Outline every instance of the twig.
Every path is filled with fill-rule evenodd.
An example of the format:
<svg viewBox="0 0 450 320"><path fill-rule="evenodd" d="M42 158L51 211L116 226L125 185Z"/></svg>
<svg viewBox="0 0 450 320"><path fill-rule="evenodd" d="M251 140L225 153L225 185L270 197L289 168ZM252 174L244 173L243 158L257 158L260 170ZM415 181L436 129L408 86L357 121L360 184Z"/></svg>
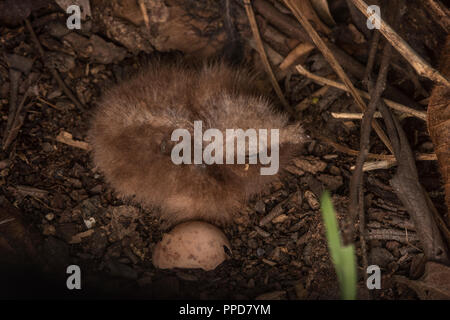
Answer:
<svg viewBox="0 0 450 320"><path fill-rule="evenodd" d="M436 85L433 90L430 97L427 112L428 117L427 122L428 131L434 146L443 180L445 196L445 202L449 211L450 209L450 158L449 154L450 146L450 141L449 137L450 133L450 88L440 85ZM450 34L448 35L440 56L440 70L445 76L450 77Z"/></svg>
<svg viewBox="0 0 450 320"><path fill-rule="evenodd" d="M77 99L66 85L55 68L49 65L47 65L56 81L57 81L60 87L66 95L81 111L85 111L86 109ZM36 35L28 19L25 19L25 23L28 30L29 31L33 41L37 47L40 55L42 59L45 57L45 52Z"/></svg>
<svg viewBox="0 0 450 320"><path fill-rule="evenodd" d="M391 49L390 45L386 45L383 52L380 70L374 90L369 89L371 96L370 102L364 114L361 125L360 151L357 157L354 171L350 180L350 205L349 203L350 214L353 214L353 219L358 213L359 221L359 228L362 262L364 270L368 268L367 247L365 236L365 222L366 220L365 213L363 185L364 164L370 149L370 140L371 126L376 109L382 94L386 86L387 75L389 68L389 61L391 54ZM376 50L378 43L375 34L368 66L365 73L367 78L363 79L368 83L368 88L371 88L370 83L370 75L375 60ZM364 278L367 282L367 273L364 273Z"/></svg>
<svg viewBox="0 0 450 320"><path fill-rule="evenodd" d="M395 165L397 161L393 160L380 160L382 161L378 161L364 162L362 169L363 172L382 169L388 169ZM355 170L356 167L355 166L351 166L350 168L351 170Z"/></svg>
<svg viewBox="0 0 450 320"><path fill-rule="evenodd" d="M350 119L359 120L363 119L363 113L343 113L331 112L332 117L336 119ZM382 117L380 113L379 112L375 112L374 114L374 118L380 118Z"/></svg>
<svg viewBox="0 0 450 320"><path fill-rule="evenodd" d="M83 141L79 141L73 140L72 136L73 135L65 131L61 131L58 135L55 140L61 143L62 143L78 148L88 151L90 150L90 148L89 144Z"/></svg>
<svg viewBox="0 0 450 320"><path fill-rule="evenodd" d="M268 58L274 66L275 65L279 65L283 60L284 59L282 55L273 49L268 43L264 42L263 45ZM248 42L250 46L251 47L257 51L259 50L258 47L257 43L254 39L250 39Z"/></svg>
<svg viewBox="0 0 450 320"><path fill-rule="evenodd" d="M142 15L146 26L147 30L150 30L150 23L149 18L146 7L145 2L144 0L138 0L139 5L141 12Z"/></svg>
<svg viewBox="0 0 450 320"><path fill-rule="evenodd" d="M47 198L49 193L49 191L37 188L24 185L19 185L14 188L16 192L20 194L22 196L31 196L37 198Z"/></svg>
<svg viewBox="0 0 450 320"><path fill-rule="evenodd" d="M391 160L387 160L375 161L365 162L363 166L363 172L382 169L389 169L397 165L397 161L393 159L389 159ZM355 166L351 166L349 170L355 170ZM416 160L421 160L417 158L416 156ZM428 159L422 159L425 160L430 160Z"/></svg>
<svg viewBox="0 0 450 320"><path fill-rule="evenodd" d="M379 30L394 48L411 64L418 74L434 81L445 85L450 87L450 82L436 70L433 68L421 57L392 29L381 17L379 17L380 23L380 28ZM351 0L356 7L368 18L371 16L367 9L368 5L362 0Z"/></svg>
<svg viewBox="0 0 450 320"><path fill-rule="evenodd" d="M287 101L282 92L276 79L267 57L262 40L261 39L259 31L254 14L250 0L245 0L244 3L248 18L250 23L254 38L255 38L259 53L261 57L263 63L272 83L274 89L276 93L284 107L286 111L291 113L292 111Z"/></svg>
<svg viewBox="0 0 450 320"><path fill-rule="evenodd" d="M392 61L391 66L391 67L402 73L403 73L404 77L399 81L399 85L405 81L409 80L413 83L414 87L414 100L417 96L421 95L425 97L429 97L429 93L425 90L420 82L419 77L420 77L415 71L410 64L406 64L406 68Z"/></svg>
<svg viewBox="0 0 450 320"><path fill-rule="evenodd" d="M293 64L295 63L297 59L308 54L309 53L314 49L314 46L308 43L301 43L295 48L287 55L279 66L280 70L284 70L288 68Z"/></svg>
<svg viewBox="0 0 450 320"><path fill-rule="evenodd" d="M371 126L372 120L383 91L384 91L386 83L387 75L389 68L389 62L391 55L391 45L386 45L383 51L382 61L378 78L376 83L375 88L368 90L372 91L370 103L367 109L365 110L361 125L360 152L356 160L356 166L350 182L350 211L354 216L359 211L360 219L364 212L363 202L359 204L359 195L362 191L363 171L362 172L363 166L370 148L370 135L372 127Z"/></svg>
<svg viewBox="0 0 450 320"><path fill-rule="evenodd" d="M37 96L36 99L45 104L59 111L64 111L61 108L47 101L46 100L39 96Z"/></svg>
<svg viewBox="0 0 450 320"><path fill-rule="evenodd" d="M359 31L363 33L366 38L368 39L370 38L371 30L368 29L366 25L366 20L365 18L359 11L351 2L350 0L346 0L347 5L353 22Z"/></svg>
<svg viewBox="0 0 450 320"><path fill-rule="evenodd" d="M372 41L368 65L366 68L364 81L372 98L364 114L361 125L360 151L357 157L354 171L350 180L350 200L349 205L350 213L355 218L357 213L360 221L358 222L363 267L366 271L368 267L367 246L365 236L366 213L365 210L363 187L364 188L363 178L364 174L363 168L370 149L370 136L372 129L373 117L386 86L387 77L389 69L391 54L391 46L386 43L383 51L379 73L374 87L370 78L375 60L377 50L378 42L377 34L375 34ZM389 10L393 11L390 17L394 18L394 14L397 14L397 0L393 0L390 4ZM364 273L364 278L367 282L367 273Z"/></svg>
<svg viewBox="0 0 450 320"><path fill-rule="evenodd" d="M300 65L297 65L296 68L299 73L307 77L320 84L334 87L348 92L348 88L341 83L313 74ZM423 120L426 121L427 117L426 112L419 111L403 105L388 99L383 99L387 106L393 109L401 112L406 113ZM367 92L357 89L358 93L363 97L370 100L370 96Z"/></svg>
<svg viewBox="0 0 450 320"><path fill-rule="evenodd" d="M11 222L15 220L15 218L8 218L0 221L0 225L5 224Z"/></svg>
<svg viewBox="0 0 450 320"><path fill-rule="evenodd" d="M363 82L367 88L370 79L370 75L371 76L374 64L375 64L375 60L379 42L380 37L380 33L376 31L375 31L372 38L371 43L370 52L369 50L369 55L365 71L364 73ZM349 1L351 0L346 0Z"/></svg>
<svg viewBox="0 0 450 320"><path fill-rule="evenodd" d="M424 6L427 11L431 14L436 22L441 25L442 28L448 33L450 33L450 13L449 9L446 8L444 4L440 3L440 1L432 0L425 0L426 4Z"/></svg>
<svg viewBox="0 0 450 320"><path fill-rule="evenodd" d="M288 36L284 40L285 43L290 38L299 40L302 42L313 43L311 39L297 21L289 15L283 13L272 5L268 0L253 0L253 6L265 19L269 23L274 26L283 33ZM365 66L334 44L324 39L323 39L338 61L345 70L360 80L363 80L365 68ZM388 84L387 88L385 92L386 98L398 100L404 105L413 106L417 109L420 108L420 105L402 92L396 88ZM262 36L267 38L270 43L283 41L278 38L268 38L272 35L265 33Z"/></svg>
<svg viewBox="0 0 450 320"><path fill-rule="evenodd" d="M7 124L4 133L2 141L3 146L3 150L6 150L7 146L6 146L8 138L10 134L11 128L13 127L16 117L18 89L18 84L21 74L21 72L11 67L9 68L10 86L10 93L9 114Z"/></svg>
<svg viewBox="0 0 450 320"><path fill-rule="evenodd" d="M316 132L313 135L323 142L329 145L334 148L338 151L346 154L352 156L357 156L359 153L359 151L349 148L334 141ZM394 155L389 155L375 154L369 153L367 156L368 159L382 160L391 161L395 161L396 159ZM429 154L416 154L416 160L423 161L434 161L438 159L435 153Z"/></svg>
<svg viewBox="0 0 450 320"><path fill-rule="evenodd" d="M325 43L314 29L308 20L304 15L298 8L295 2L291 0L283 0L286 4L291 10L308 33L314 43L317 47L322 53L330 65L338 75L347 87L350 93L362 111L366 110L366 105L339 63L334 56ZM383 142L386 146L391 152L393 151L392 147L388 138L378 123L374 121L373 126L378 135Z"/></svg>
<svg viewBox="0 0 450 320"><path fill-rule="evenodd" d="M415 233L410 232L407 234L404 232L400 230L390 229L371 229L373 230L368 230L365 235L368 241L369 240L392 240L397 241L403 243L407 243L417 241L419 241L419 239Z"/></svg>
<svg viewBox="0 0 450 320"><path fill-rule="evenodd" d="M23 117L21 117L21 113L25 103L30 93L30 86L25 93L20 103L17 107L14 115L9 114L11 115L9 116L13 116L13 121L12 119L11 125L5 135L4 135L2 143L3 143L3 150L6 150L14 139L16 138L19 132L19 131L23 124Z"/></svg>

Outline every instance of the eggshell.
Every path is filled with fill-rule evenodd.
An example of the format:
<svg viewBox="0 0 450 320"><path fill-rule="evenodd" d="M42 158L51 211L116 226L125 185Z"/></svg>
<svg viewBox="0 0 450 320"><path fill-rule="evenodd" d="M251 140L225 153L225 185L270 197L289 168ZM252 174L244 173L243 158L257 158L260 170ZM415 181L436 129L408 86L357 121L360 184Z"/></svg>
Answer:
<svg viewBox="0 0 450 320"><path fill-rule="evenodd" d="M163 269L180 268L200 268L206 270L213 270L224 261L228 257L225 251L225 246L231 252L229 241L220 229L208 223L197 221L191 221L180 224L168 233L164 234L163 239L156 246L153 252L153 263L155 267Z"/></svg>

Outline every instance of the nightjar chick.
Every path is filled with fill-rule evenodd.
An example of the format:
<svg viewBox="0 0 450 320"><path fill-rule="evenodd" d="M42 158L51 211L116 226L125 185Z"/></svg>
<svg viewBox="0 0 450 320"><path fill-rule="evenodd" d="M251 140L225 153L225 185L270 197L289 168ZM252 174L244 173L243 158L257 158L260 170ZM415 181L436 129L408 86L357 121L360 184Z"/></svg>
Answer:
<svg viewBox="0 0 450 320"><path fill-rule="evenodd" d="M171 63L153 62L141 70L138 74L106 90L93 116L89 136L94 164L104 175L105 179L122 198L132 200L148 208L158 208L161 215L170 225L189 220L201 220L220 225L229 223L249 197L262 191L265 186L277 178L278 166L280 170L300 148L307 138L298 124L288 125L287 116L275 111L273 105L258 90L252 73L240 67L231 67L223 62L205 63L200 66L188 66L181 62ZM247 138L243 148L238 141L239 135L227 135L227 130L240 129ZM258 141L256 149L249 146L255 132ZM211 164L211 157L202 159L208 150L216 161ZM279 160L279 164L266 162L271 155L273 163Z"/></svg>

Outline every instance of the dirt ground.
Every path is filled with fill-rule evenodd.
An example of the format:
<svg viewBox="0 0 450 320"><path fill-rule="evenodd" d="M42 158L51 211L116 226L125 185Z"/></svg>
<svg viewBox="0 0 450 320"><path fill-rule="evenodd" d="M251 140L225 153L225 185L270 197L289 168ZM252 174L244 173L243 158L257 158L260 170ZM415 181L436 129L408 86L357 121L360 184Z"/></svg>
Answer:
<svg viewBox="0 0 450 320"><path fill-rule="evenodd" d="M330 190L340 222L348 211L349 183L356 157L339 151L315 136L316 131L353 150L359 150L360 120L334 119L331 112L358 112L352 98L336 89L330 89L320 97L312 98L320 86L300 75L291 72L281 83L285 94L292 107L307 99L307 107L297 113L296 117L312 138L303 151L280 176L280 181L273 184L243 207L234 223L223 229L231 244L231 258L213 271L191 270L159 270L152 265L152 252L165 230L163 223L148 210L118 198L93 166L86 145L73 146L61 142L62 134L72 134L71 141L85 142L92 112L104 89L134 73L148 60L169 50L155 40L150 46L144 42L140 48L129 48L100 26L94 9L89 29L78 32L63 29L67 16L55 3L32 11L29 20L47 55L43 60L24 23L0 25L1 56L0 61L0 132L5 135L9 114L12 81L7 54L25 57L18 80L18 104L23 99L23 122L15 138L7 149L0 152L0 188L2 209L14 210L39 239L35 244L43 253L40 257L52 272L47 278L64 278L66 265L80 265L85 275L83 287L101 295L148 298L229 299L339 299L339 287L328 251L318 200L323 190ZM397 275L417 280L423 273L425 260L413 223L389 183L395 172L396 166L388 169L368 171L365 175L366 230L373 235L367 240L369 264L380 265L382 272L382 289L371 291L373 299L418 299L417 293L406 285L395 280ZM418 161L417 166L420 180L441 216L448 220L441 178L436 161ZM439 50L443 45L444 34L439 26L430 22L425 28L434 28L435 33L424 37L414 30L403 33L434 67L438 65ZM433 153L433 147L424 121L409 116L401 120L414 152ZM396 86L426 111L426 103L419 103L428 97L433 83L424 80L420 82L421 92L395 68L389 76L389 83ZM368 42L357 44L345 37L349 19L348 13L338 20L341 30L335 29L335 43L354 56L367 56ZM325 76L333 72L318 51L313 51L305 62L313 72ZM85 108L81 110L61 89L48 65L55 69ZM359 298L368 298L361 261L361 249L358 241L355 246L358 257ZM260 67L261 63L255 52L245 45L244 60ZM372 153L387 153L379 139L372 133ZM282 210L273 220L262 226L259 221L274 210ZM415 18L415 7L408 5L404 28L409 28L406 20ZM211 32L210 36L223 44L223 33ZM221 45L213 45L205 52L222 50ZM396 56L396 61L406 70L406 63ZM25 250L20 240L14 250Z"/></svg>

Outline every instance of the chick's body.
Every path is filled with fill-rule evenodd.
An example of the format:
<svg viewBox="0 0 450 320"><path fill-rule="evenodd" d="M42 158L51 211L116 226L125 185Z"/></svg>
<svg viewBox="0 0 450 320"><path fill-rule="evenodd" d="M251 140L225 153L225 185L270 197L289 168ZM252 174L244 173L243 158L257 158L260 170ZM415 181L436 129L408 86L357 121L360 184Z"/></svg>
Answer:
<svg viewBox="0 0 450 320"><path fill-rule="evenodd" d="M286 117L275 112L267 99L261 97L254 85L254 78L245 70L232 68L222 63L206 64L198 68L185 66L181 63L153 63L134 77L108 90L104 95L95 113L89 134L89 140L92 146L94 163L104 175L107 182L124 198L130 198L146 207L159 207L162 217L173 223L189 220L202 220L218 224L230 222L232 216L249 196L261 191L266 184L274 180L276 176L264 176L260 174L260 165L224 164L201 165L189 164L174 165L171 158L171 149L177 142L170 141L174 129L183 128L192 132L195 121L202 121L203 131L209 128L219 129L225 134L225 129L279 129L280 166L289 159L292 153L305 139L299 126L288 126Z"/></svg>

